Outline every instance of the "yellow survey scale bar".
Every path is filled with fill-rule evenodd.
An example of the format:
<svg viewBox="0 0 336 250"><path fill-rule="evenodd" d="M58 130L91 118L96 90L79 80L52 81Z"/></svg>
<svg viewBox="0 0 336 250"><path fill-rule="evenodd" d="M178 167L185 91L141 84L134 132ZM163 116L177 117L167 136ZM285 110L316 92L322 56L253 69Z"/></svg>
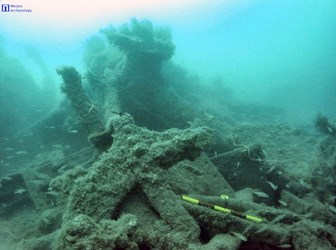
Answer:
<svg viewBox="0 0 336 250"><path fill-rule="evenodd" d="M183 195L181 196L182 200L187 201L191 203L200 205L208 207L220 212L233 214L233 215L258 223L262 222L262 219L255 216L242 214L242 213L223 207L211 204L186 196Z"/></svg>

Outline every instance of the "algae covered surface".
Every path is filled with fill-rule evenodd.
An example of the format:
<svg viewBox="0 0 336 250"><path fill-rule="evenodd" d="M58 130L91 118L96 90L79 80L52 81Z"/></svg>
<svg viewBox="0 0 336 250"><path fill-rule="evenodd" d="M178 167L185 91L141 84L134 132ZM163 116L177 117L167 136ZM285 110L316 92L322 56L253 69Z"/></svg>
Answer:
<svg viewBox="0 0 336 250"><path fill-rule="evenodd" d="M173 58L179 56L179 43L174 41L174 30L150 20L133 18L123 24L104 27L95 35L86 40L83 56L84 66L70 64L66 61L49 71L37 51L27 47L27 54L39 64L45 77L44 81L57 81L60 99L54 107L50 104L59 97L51 94L55 89L35 86L27 66L0 50L0 61L4 62L0 82L2 88L0 142L1 159L0 176L0 249L219 249L336 249L336 127L332 109L311 110L309 118L303 122L290 118L296 111L274 103L248 102L249 94L236 93L233 79L219 75L204 77L201 70L195 72ZM21 82L22 92L17 92L17 104L11 98L15 92L12 82ZM21 109L21 116L7 111ZM280 93L273 101L287 98ZM41 107L30 117L29 111ZM11 67L22 73L15 75ZM43 104L47 98L49 105Z"/></svg>

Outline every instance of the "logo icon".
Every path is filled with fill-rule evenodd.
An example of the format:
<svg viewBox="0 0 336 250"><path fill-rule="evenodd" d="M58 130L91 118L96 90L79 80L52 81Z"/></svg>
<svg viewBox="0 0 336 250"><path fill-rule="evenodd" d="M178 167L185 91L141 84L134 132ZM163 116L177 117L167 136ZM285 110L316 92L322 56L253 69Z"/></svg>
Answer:
<svg viewBox="0 0 336 250"><path fill-rule="evenodd" d="M2 12L9 12L10 10L10 5L8 4L2 4L2 9L1 7Z"/></svg>

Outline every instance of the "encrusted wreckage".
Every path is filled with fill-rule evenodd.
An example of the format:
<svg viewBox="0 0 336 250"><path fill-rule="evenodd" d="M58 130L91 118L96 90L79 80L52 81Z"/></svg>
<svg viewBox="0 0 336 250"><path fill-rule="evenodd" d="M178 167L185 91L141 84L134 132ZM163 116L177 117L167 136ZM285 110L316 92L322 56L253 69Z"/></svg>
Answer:
<svg viewBox="0 0 336 250"><path fill-rule="evenodd" d="M150 22L133 19L130 24L116 29L111 27L103 31L109 42L108 46L88 57L88 71L83 78L74 67L60 67L57 72L63 77L62 90L69 99L77 119L88 132L90 141L98 151L90 160L86 157L93 149L87 149L66 158L61 151L36 164L24 173L1 180L0 200L9 206L0 215L8 217L17 204L33 204L35 210L43 211L33 225L36 231L33 237L29 235L18 243L19 249L233 249L332 249L336 247L336 215L323 203L297 197L286 186L288 180L267 164L267 157L261 145L247 146L229 138L233 127L209 114L202 120L204 112L186 102L173 91L166 87L161 71L164 63L172 57L175 48L168 29L154 28ZM207 206L181 199L182 194L202 202ZM251 189L264 184L268 194ZM246 214L261 220L247 220ZM13 189L22 191L20 195L13 193ZM334 134L334 126L326 132ZM210 149L216 153L209 154ZM166 129L174 127L181 129Z"/></svg>

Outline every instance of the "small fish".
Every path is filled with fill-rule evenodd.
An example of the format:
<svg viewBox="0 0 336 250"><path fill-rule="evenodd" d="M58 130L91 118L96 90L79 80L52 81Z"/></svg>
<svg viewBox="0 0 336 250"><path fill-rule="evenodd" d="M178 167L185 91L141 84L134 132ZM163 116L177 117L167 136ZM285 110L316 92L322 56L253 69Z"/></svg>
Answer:
<svg viewBox="0 0 336 250"><path fill-rule="evenodd" d="M68 133L73 133L74 134L78 133L78 130L69 130Z"/></svg>
<svg viewBox="0 0 336 250"><path fill-rule="evenodd" d="M278 201L281 205L286 206L288 205L285 201L281 200L278 200Z"/></svg>
<svg viewBox="0 0 336 250"><path fill-rule="evenodd" d="M9 181L13 180L13 178L9 176L6 176L1 179L3 180Z"/></svg>
<svg viewBox="0 0 336 250"><path fill-rule="evenodd" d="M50 129L55 129L55 127L53 126L45 126L45 128Z"/></svg>
<svg viewBox="0 0 336 250"><path fill-rule="evenodd" d="M236 165L236 167L240 167L240 163L241 164L239 160Z"/></svg>
<svg viewBox="0 0 336 250"><path fill-rule="evenodd" d="M17 154L15 155L25 155L29 153L26 151L19 151L15 153Z"/></svg>
<svg viewBox="0 0 336 250"><path fill-rule="evenodd" d="M268 156L265 150L263 148L262 151L263 155L267 158Z"/></svg>
<svg viewBox="0 0 336 250"><path fill-rule="evenodd" d="M271 187L273 190L277 190L278 188L278 186L269 181L266 181Z"/></svg>
<svg viewBox="0 0 336 250"><path fill-rule="evenodd" d="M288 249L286 248L290 248L293 246L290 244L283 244L278 246L280 248L281 248Z"/></svg>
<svg viewBox="0 0 336 250"><path fill-rule="evenodd" d="M276 167L277 166L273 165L271 167L267 172L267 174L271 173Z"/></svg>
<svg viewBox="0 0 336 250"><path fill-rule="evenodd" d="M16 194L22 194L26 192L27 192L27 190L22 188L18 189L13 192Z"/></svg>
<svg viewBox="0 0 336 250"><path fill-rule="evenodd" d="M52 196L57 196L60 194L58 192L54 191L49 191L45 193Z"/></svg>
<svg viewBox="0 0 336 250"><path fill-rule="evenodd" d="M235 232L231 232L232 234L238 238L243 241L247 241L247 238L243 235L239 233Z"/></svg>
<svg viewBox="0 0 336 250"><path fill-rule="evenodd" d="M8 147L4 149L6 150L4 151L12 151L14 149L10 147Z"/></svg>
<svg viewBox="0 0 336 250"><path fill-rule="evenodd" d="M259 191L253 191L253 193L259 197L264 198L269 198L269 195L263 192Z"/></svg>
<svg viewBox="0 0 336 250"><path fill-rule="evenodd" d="M333 130L329 127L327 127L328 131L331 133L333 133Z"/></svg>

